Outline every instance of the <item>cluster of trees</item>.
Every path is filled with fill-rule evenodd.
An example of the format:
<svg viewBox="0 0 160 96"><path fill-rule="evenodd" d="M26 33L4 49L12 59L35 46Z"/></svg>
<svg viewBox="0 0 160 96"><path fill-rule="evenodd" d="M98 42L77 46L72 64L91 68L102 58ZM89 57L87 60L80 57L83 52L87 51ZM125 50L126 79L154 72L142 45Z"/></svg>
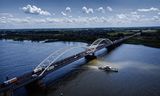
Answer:
<svg viewBox="0 0 160 96"><path fill-rule="evenodd" d="M58 30L1 30L0 33L0 37L1 39L5 39L22 40L27 40L38 41L47 40L52 41L56 40L65 41L78 41L91 42L97 39L98 38L108 38L112 40L118 39L124 37L124 36L133 34L133 32L125 31L125 30L122 32L115 32L115 30L110 30L94 29L82 29L76 30L74 29L70 30L72 29L64 30L60 30L56 29Z"/></svg>
<svg viewBox="0 0 160 96"><path fill-rule="evenodd" d="M160 30L147 30L149 31L145 31L143 32L142 30L141 36L135 37L134 37L131 39L127 40L126 44L127 43L134 44L141 44L152 47L156 47L160 48Z"/></svg>
<svg viewBox="0 0 160 96"><path fill-rule="evenodd" d="M155 31L157 32L142 32L141 36L143 36L145 38L155 39L160 40L160 30Z"/></svg>

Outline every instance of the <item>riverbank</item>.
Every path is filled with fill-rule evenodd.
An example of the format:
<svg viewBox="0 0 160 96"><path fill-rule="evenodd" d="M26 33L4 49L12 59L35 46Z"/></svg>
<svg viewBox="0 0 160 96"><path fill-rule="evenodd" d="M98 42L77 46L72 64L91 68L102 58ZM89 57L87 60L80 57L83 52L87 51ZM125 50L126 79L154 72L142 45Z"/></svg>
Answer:
<svg viewBox="0 0 160 96"><path fill-rule="evenodd" d="M160 31L156 31L158 32L143 32L141 36L133 37L132 38L127 40L125 43L128 44L138 44L147 46L152 47L160 48Z"/></svg>
<svg viewBox="0 0 160 96"><path fill-rule="evenodd" d="M153 40L147 39L142 37L142 38L133 37L133 38L126 41L125 43L128 44L132 44L143 45L147 46L152 47L160 48L160 40Z"/></svg>
<svg viewBox="0 0 160 96"><path fill-rule="evenodd" d="M129 36L136 33L137 32L142 32L141 36L133 37L133 38L126 41L125 43L130 44L141 44L152 47L156 47L160 48L160 29L151 29L153 30L147 29L113 29L107 30L102 28L98 29L94 29L90 28L92 29L81 29L59 30L13 30L0 30L0 39L9 39L17 41L22 41L27 40L39 42L42 41L45 43L53 42L58 41L64 41L81 42L91 43L95 40L99 38L108 38L113 41L124 37L127 36Z"/></svg>

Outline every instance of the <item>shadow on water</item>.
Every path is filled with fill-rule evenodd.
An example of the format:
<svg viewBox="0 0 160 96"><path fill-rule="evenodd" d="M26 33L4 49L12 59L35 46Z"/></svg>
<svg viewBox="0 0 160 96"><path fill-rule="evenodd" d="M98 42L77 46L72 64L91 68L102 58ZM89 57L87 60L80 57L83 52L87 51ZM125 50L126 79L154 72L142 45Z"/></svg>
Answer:
<svg viewBox="0 0 160 96"><path fill-rule="evenodd" d="M60 96L60 93L62 93L66 96L159 96L160 92L160 83L159 85L160 77L160 58L159 60L160 54L160 50L148 47L137 45L126 44L122 44L121 46L108 53L106 49L101 50L94 54L99 57L87 63L84 59L75 62L69 66L67 66L58 71L52 73L45 77L43 80L47 86L47 90L45 92L39 91L35 92L35 90L29 94L23 88L19 89L16 96L31 96ZM46 43L21 42L6 42L0 42L1 46L0 47L0 52L3 54L0 54L1 67L0 70L0 81L3 81L4 79L8 74L13 74L10 76L17 76L31 70L42 60L52 52L62 47L62 46L81 45L81 43L66 43L62 42ZM107 65L118 68L120 72L116 73L107 73L101 70L97 70L99 66L105 66ZM16 65L16 70L9 70L15 67ZM61 79L55 79L59 77Z"/></svg>
<svg viewBox="0 0 160 96"><path fill-rule="evenodd" d="M66 71L63 73L58 74L58 75L54 73L51 74L45 78L44 78L45 80L44 81L46 85L46 87L45 91L39 91L41 90L36 91L34 90L29 93L28 92L28 96L46 96L48 92L49 94L50 92L58 90L59 86L65 86L67 83L68 82L73 80L80 74L86 70L88 69L85 67L83 67L83 63L84 64L88 62L83 62L82 64L82 62L77 65L80 65L75 67L71 66L73 67L68 71ZM63 71L66 69L64 68L63 68L58 71L59 73L59 71Z"/></svg>
<svg viewBox="0 0 160 96"><path fill-rule="evenodd" d="M28 96L45 96L49 93L56 91L60 91L60 86L64 86L69 82L70 82L76 78L81 74L88 70L93 70L98 71L98 67L96 65L98 62L98 60L96 59L90 61L84 60L86 59L82 59L77 61L72 64L72 63L69 65L65 66L65 67L60 69L60 70L57 71L59 72L55 72L51 74L50 73L48 77L47 75L45 79L48 79L43 81L47 82L46 83L46 91L42 92L43 91L34 91L29 93ZM108 53L106 49L105 48L97 52L96 53L95 55L99 58L103 58L102 57L107 55ZM109 75L111 73L105 73ZM65 71L63 74L64 69ZM69 69L71 70L68 70Z"/></svg>
<svg viewBox="0 0 160 96"><path fill-rule="evenodd" d="M64 80L57 86L56 90L54 90L50 89L50 90L47 94L47 96L60 96L60 93L62 93L66 96L159 96L160 92L159 90L160 88L159 79L160 81L160 73L159 75L160 68L160 64L159 66L160 61L157 56L159 56L160 50L158 49L154 49L147 47L143 47L135 45L123 45L118 48L111 52L111 53L107 54L104 52L105 53L98 56L101 56L97 59L93 60L82 66L82 68L84 67L88 69L77 74L73 74L68 77L73 79ZM119 69L119 73L107 73L101 70L97 70L99 65L100 66L104 66L106 65L113 66ZM64 86L62 83L64 83L65 82Z"/></svg>

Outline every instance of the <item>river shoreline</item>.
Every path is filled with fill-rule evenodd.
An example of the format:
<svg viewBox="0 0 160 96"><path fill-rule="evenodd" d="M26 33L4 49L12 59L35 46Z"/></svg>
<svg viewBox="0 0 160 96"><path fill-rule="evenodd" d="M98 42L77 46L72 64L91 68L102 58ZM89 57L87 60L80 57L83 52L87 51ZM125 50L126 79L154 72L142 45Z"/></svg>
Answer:
<svg viewBox="0 0 160 96"><path fill-rule="evenodd" d="M123 43L125 44L129 44L142 45L150 47L159 48L160 48L160 40L156 39L158 40L152 40L152 41L149 39L144 39L142 38L140 39L136 37L133 37L128 40ZM58 39L54 40L55 39L51 40L53 39L47 40L49 39L37 41L29 40L21 40L7 39L0 39L3 40L10 40L23 42L24 41L38 42L45 43L51 43L59 41L63 41L61 40L56 40ZM65 40L62 42L82 42L90 44L93 43L91 41L79 40L71 41L73 40L69 41Z"/></svg>
<svg viewBox="0 0 160 96"><path fill-rule="evenodd" d="M111 40L112 41L117 40L126 36L129 36L134 34L138 32L142 33L141 34L141 36L138 36L131 38L125 42L123 43L130 44L139 44L152 47L160 48L160 30L156 29L150 30L131 30L123 29L115 30L117 29L111 30L106 30L108 31L101 29L90 29L86 30L53 30L49 31L37 30L39 31L32 30L28 31L22 30L16 30L13 32L10 30L7 31L3 30L0 31L0 39L3 40L10 40L19 41L23 41L27 40L33 42L39 42L48 43L60 41L69 42L84 42L89 44L96 40L96 39L101 38L107 38Z"/></svg>

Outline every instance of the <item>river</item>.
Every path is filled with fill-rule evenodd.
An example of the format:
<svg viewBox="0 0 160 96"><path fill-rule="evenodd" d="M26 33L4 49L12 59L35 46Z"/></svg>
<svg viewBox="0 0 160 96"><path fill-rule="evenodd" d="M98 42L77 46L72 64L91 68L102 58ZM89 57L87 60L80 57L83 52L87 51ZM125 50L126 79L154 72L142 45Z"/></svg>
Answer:
<svg viewBox="0 0 160 96"><path fill-rule="evenodd" d="M75 70L72 74L63 80L58 83L55 88L55 85L51 85L48 89L47 93L45 93L45 96L59 96L63 93L64 96L159 96L160 94L160 82L159 84L160 78L160 49L156 48L147 47L142 45L123 44L109 53L108 54L106 49L97 52L96 54L98 58L87 63L83 59L73 63L72 65L77 65L84 64ZM61 42L63 41L49 43L37 42L25 41L21 42L19 41L5 40L1 40L0 43L0 82L3 82L7 76L10 78L17 76L32 70L44 59L50 54L55 51L61 48L68 46L86 46L86 43L78 42ZM98 67L107 65L118 68L119 73L108 73L98 69ZM76 51L69 52L73 54L78 51L81 51L81 49L77 49ZM68 68L57 72L56 75L58 74L67 69ZM67 71L63 72L63 75ZM49 79L51 78L46 78Z"/></svg>

